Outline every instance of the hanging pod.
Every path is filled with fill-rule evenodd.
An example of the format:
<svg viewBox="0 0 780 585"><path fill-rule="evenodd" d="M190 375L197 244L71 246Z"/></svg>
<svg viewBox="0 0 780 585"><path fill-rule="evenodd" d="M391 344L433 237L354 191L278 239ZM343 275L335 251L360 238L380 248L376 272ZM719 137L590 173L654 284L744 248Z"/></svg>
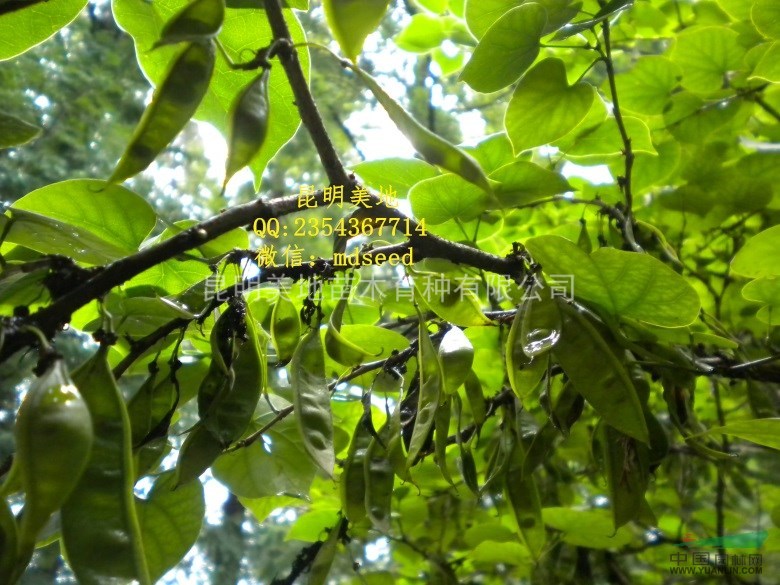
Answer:
<svg viewBox="0 0 780 585"><path fill-rule="evenodd" d="M218 322L228 321L228 327L215 326L212 332L212 347L219 346L221 342L214 339L214 335L227 335L232 339L229 362L225 361L220 366L213 366L219 358L219 354L212 354L212 365L199 390L199 415L204 426L220 443L226 446L240 437L248 426L260 397L264 378L263 371L263 358L260 350L257 330L248 307L242 298L238 297L231 301L228 307L219 318ZM227 368L227 374L220 369Z"/></svg>
<svg viewBox="0 0 780 585"><path fill-rule="evenodd" d="M458 175L481 188L488 193L492 195L492 188L480 164L471 156L459 148L433 133L418 122L388 94L384 90L373 78L356 65L344 63L346 67L352 69L373 94L388 114L396 126L412 144L415 149L428 162L441 167Z"/></svg>
<svg viewBox="0 0 780 585"><path fill-rule="evenodd" d="M333 439L334 434L329 391L325 375L324 350L320 335L319 327L315 325L303 338L293 354L290 364L290 378L293 394L293 401L295 417L305 449L312 459L328 476L332 476L335 463Z"/></svg>
<svg viewBox="0 0 780 585"><path fill-rule="evenodd" d="M507 373L511 388L517 397L522 400L528 396L539 384L547 370L548 357L543 355L532 357L527 354L524 349L526 340L523 334L525 314L529 311L533 300L527 297L516 311L506 342L505 359Z"/></svg>
<svg viewBox="0 0 780 585"><path fill-rule="evenodd" d="M378 354L372 354L366 351L341 334L341 330L344 312L348 302L353 276L350 275L347 286L332 313L329 321L325 336L325 348L328 356L338 363L347 366L356 366L363 362L366 357L377 357Z"/></svg>
<svg viewBox="0 0 780 585"><path fill-rule="evenodd" d="M601 420L594 431L593 436L594 455L599 462L607 481L615 530L639 516L645 505L645 494L649 481L649 449L647 445L615 429Z"/></svg>
<svg viewBox="0 0 780 585"><path fill-rule="evenodd" d="M342 517L330 531L326 540L322 542L309 570L308 585L323 585L327 582L327 578L333 564L337 552L338 542L341 536L345 520Z"/></svg>
<svg viewBox="0 0 780 585"><path fill-rule="evenodd" d="M124 400L109 367L107 345L102 345L94 356L73 373L73 379L89 410L94 434L94 442L88 463L78 483L61 509L62 539L69 563L79 582L86 585L103 585L107 583L136 582L145 585L150 583L141 537L133 490L135 480L130 423Z"/></svg>
<svg viewBox="0 0 780 585"><path fill-rule="evenodd" d="M0 582L5 583L12 583L12 576L17 562L18 548L18 526L9 506L5 498L0 498Z"/></svg>
<svg viewBox="0 0 780 585"><path fill-rule="evenodd" d="M340 477L340 493L342 504L342 512L353 526L358 523L366 517L365 500L366 485L364 477L364 462L368 448L372 441L372 436L366 423L365 417L361 417L357 424L351 440L347 458L344 464L343 471Z"/></svg>
<svg viewBox="0 0 780 585"><path fill-rule="evenodd" d="M270 68L264 68L262 72L238 95L231 109L231 119L228 157L226 167L226 173L223 188L232 176L242 168L250 164L251 160L258 154L264 144L267 133L270 107L268 85L270 74Z"/></svg>
<svg viewBox="0 0 780 585"><path fill-rule="evenodd" d="M298 310L290 298L285 294L280 294L271 314L271 338L277 357L277 363L284 364L288 363L299 344L301 333L301 322Z"/></svg>
<svg viewBox="0 0 780 585"><path fill-rule="evenodd" d="M541 504L537 486L533 476L523 474L524 461L526 456L525 449L520 438L516 437L512 448L508 455L508 464L505 479L505 491L508 502L511 504L518 527L533 558L538 559L546 541L546 533L542 519Z"/></svg>
<svg viewBox="0 0 780 585"><path fill-rule="evenodd" d="M418 311L419 323L418 350L417 358L418 363L420 386L416 417L408 451L406 464L407 470L414 465L428 439L430 432L434 425L435 417L443 390L443 374L439 357L431 341L423 316Z"/></svg>
<svg viewBox="0 0 780 585"><path fill-rule="evenodd" d="M215 49L213 41L195 42L189 44L173 62L164 79L155 92L152 101L147 107L126 150L108 181L110 183L119 183L147 168L159 154L179 133L193 116L206 93L212 76L215 60Z"/></svg>
<svg viewBox="0 0 780 585"><path fill-rule="evenodd" d="M183 8L169 20L165 24L160 36L160 40L155 44L155 48L161 46L186 41L193 41L216 36L221 29L224 20L225 10L225 0L194 0Z"/></svg>
<svg viewBox="0 0 780 585"><path fill-rule="evenodd" d="M392 498L395 474L386 450L376 438L372 438L365 455L364 462L365 500L365 510L372 525L377 529L385 533L390 529ZM387 444L389 426L387 424L379 433Z"/></svg>
<svg viewBox="0 0 780 585"><path fill-rule="evenodd" d="M57 356L45 373L32 384L19 410L14 430L16 444L15 467L25 493L25 502L19 527L16 575L12 582L23 572L32 555L38 533L72 493L81 478L87 464L93 444L93 427L87 403L68 375L62 359Z"/></svg>

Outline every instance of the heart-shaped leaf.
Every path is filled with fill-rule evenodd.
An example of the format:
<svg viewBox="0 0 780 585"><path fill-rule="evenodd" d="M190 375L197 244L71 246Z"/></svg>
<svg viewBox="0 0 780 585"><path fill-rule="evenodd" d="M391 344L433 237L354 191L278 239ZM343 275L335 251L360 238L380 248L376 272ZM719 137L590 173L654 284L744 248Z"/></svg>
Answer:
<svg viewBox="0 0 780 585"><path fill-rule="evenodd" d="M572 130L584 119L591 107L595 94L592 84L578 83L572 86L568 85L564 61L552 58L541 61L530 70L518 84L507 108L505 119L505 126L516 154L526 149L546 144L564 136Z"/></svg>

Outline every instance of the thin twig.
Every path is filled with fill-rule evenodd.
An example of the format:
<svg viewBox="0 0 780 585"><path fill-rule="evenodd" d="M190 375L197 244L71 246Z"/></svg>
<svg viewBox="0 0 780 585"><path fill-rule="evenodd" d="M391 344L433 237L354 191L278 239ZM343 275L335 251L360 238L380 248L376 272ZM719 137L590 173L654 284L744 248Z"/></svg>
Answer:
<svg viewBox="0 0 780 585"><path fill-rule="evenodd" d="M623 153L625 161L624 176L618 178L618 183L624 195L625 201L625 220L623 226L623 232L630 246L637 252L643 251L636 241L633 232L633 207L632 174L635 157L632 147L632 141L627 131L619 102L619 98L616 85L616 77L612 55L609 20L605 19L602 24L604 43L604 48L602 52L602 58L606 67L612 102L613 113L623 144Z"/></svg>

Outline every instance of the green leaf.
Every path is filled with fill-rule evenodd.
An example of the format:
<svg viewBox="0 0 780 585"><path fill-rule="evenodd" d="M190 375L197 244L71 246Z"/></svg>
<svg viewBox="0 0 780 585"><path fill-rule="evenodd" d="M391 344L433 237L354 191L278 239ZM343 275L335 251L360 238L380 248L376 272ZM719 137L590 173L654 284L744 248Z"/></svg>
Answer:
<svg viewBox="0 0 780 585"><path fill-rule="evenodd" d="M458 287L459 283L441 276L439 278L428 280L424 283L422 278L416 277L415 282L415 298L423 307L431 310L440 317L459 327L469 327L487 325L492 325L491 321L483 314L479 300L472 290ZM432 282L437 283L440 288L430 286Z"/></svg>
<svg viewBox="0 0 780 585"><path fill-rule="evenodd" d="M746 299L763 303L765 305L757 312L757 318L763 322L773 326L780 325L780 277L771 276L759 278L748 283L742 290L742 294Z"/></svg>
<svg viewBox="0 0 780 585"><path fill-rule="evenodd" d="M528 2L527 0L469 0L466 6L466 18L469 28L477 38L481 39L492 25L510 10ZM555 31L577 15L582 3L569 0L535 0L535 2L545 8L547 17L547 23L543 30L545 34Z"/></svg>
<svg viewBox="0 0 780 585"><path fill-rule="evenodd" d="M380 359L390 356L393 351L405 349L409 346L409 342L404 336L397 332L387 328L374 325L360 324L348 324L341 327L341 333L353 343L376 357L375 359Z"/></svg>
<svg viewBox="0 0 780 585"><path fill-rule="evenodd" d="M677 65L665 57L654 55L641 57L630 71L617 75L615 79L621 108L642 114L654 115L663 113L665 107L674 89L678 86L681 75L681 69Z"/></svg>
<svg viewBox="0 0 780 585"><path fill-rule="evenodd" d="M345 55L354 62L361 51L366 37L378 27L386 12L390 0L323 0L323 5L327 21L335 39L336 39Z"/></svg>
<svg viewBox="0 0 780 585"><path fill-rule="evenodd" d="M560 338L562 323L560 311L556 300L550 287L546 287L541 290L526 293L528 297L522 308L521 314L522 322L520 332L519 341L523 352L527 357L532 358L543 355L551 350Z"/></svg>
<svg viewBox="0 0 780 585"><path fill-rule="evenodd" d="M579 13L582 6L582 2L570 0L536 0L536 2L545 8L547 15L547 23L543 30L544 34L552 33L571 21Z"/></svg>
<svg viewBox="0 0 780 585"><path fill-rule="evenodd" d="M155 582L181 561L197 540L205 513L205 503L202 484L196 481L175 487L175 475L173 471L167 471L157 477L151 490L145 499L136 499L137 514L151 581Z"/></svg>
<svg viewBox="0 0 780 585"><path fill-rule="evenodd" d="M655 146L658 155L653 155L646 153L636 153L632 175L632 185L634 193L640 193L654 188L657 184L661 184L674 175L680 165L681 153L680 143L675 140L668 140ZM624 172L624 159L615 159L612 175L617 176Z"/></svg>
<svg viewBox="0 0 780 585"><path fill-rule="evenodd" d="M259 440L249 446L220 456L212 467L212 474L235 494L243 498L260 498L284 494L289 496L304 497L307 493L316 473L316 468L307 453L295 422L292 417L287 417L277 423ZM261 400L260 407L263 412L248 429L248 433L254 432L275 417L265 402ZM280 399L274 397L274 405L278 409L289 405Z"/></svg>
<svg viewBox="0 0 780 585"><path fill-rule="evenodd" d="M542 513L544 522L547 526L563 533L562 540L570 545L596 549L619 549L632 541L631 531L627 528L620 528L616 532L608 510L578 510L561 507L543 508Z"/></svg>
<svg viewBox="0 0 780 585"><path fill-rule="evenodd" d="M567 149L566 153L571 156L593 157L595 155L612 155L621 154L625 148L618 126L613 118L608 118L604 123L593 129L588 130L578 136L573 146ZM645 122L638 118L629 116L622 116L627 135L631 140L632 150L636 153L646 153L654 155L657 153L653 144L649 128Z"/></svg>
<svg viewBox="0 0 780 585"><path fill-rule="evenodd" d="M122 316L121 322L117 325L116 333L129 335L133 337L141 337L150 333L175 318L193 319L195 316L178 303L164 298L133 297L131 298L120 299L118 303L107 302L107 309L114 314Z"/></svg>
<svg viewBox="0 0 780 585"><path fill-rule="evenodd" d="M559 59L549 58L538 63L519 81L507 108L504 123L516 154L529 148L546 144L564 136L574 129L586 116L594 100L595 92L592 85L585 83L568 84L564 62Z"/></svg>
<svg viewBox="0 0 780 585"><path fill-rule="evenodd" d="M416 0L417 4L428 10L437 14L442 14L447 8L450 0Z"/></svg>
<svg viewBox="0 0 780 585"><path fill-rule="evenodd" d="M354 166L353 170L362 178L365 183L377 189L386 187L394 189L399 197L405 197L413 186L420 181L437 176L439 173L436 167L418 159L389 158L379 160L362 162Z"/></svg>
<svg viewBox="0 0 780 585"><path fill-rule="evenodd" d="M502 167L490 175L490 179L501 183L493 188L497 199L505 207L510 207L522 205L550 196L574 190L565 178L559 174L543 168L535 163L521 161L517 161Z"/></svg>
<svg viewBox="0 0 780 585"><path fill-rule="evenodd" d="M467 0L465 15L468 26L472 33L480 40L492 25L511 9L517 7L521 2L521 0Z"/></svg>
<svg viewBox="0 0 780 585"><path fill-rule="evenodd" d="M612 0L603 4L593 17L567 25L554 37L554 41L568 38L572 36L593 28L598 24L608 19L624 10L633 3L633 0Z"/></svg>
<svg viewBox="0 0 780 585"><path fill-rule="evenodd" d="M775 83L780 82L780 41L771 44L754 68L754 69L749 79L761 79Z"/></svg>
<svg viewBox="0 0 780 585"><path fill-rule="evenodd" d="M560 304L563 315L563 328L561 336L553 350L553 357L561 366L575 388L602 417L606 423L627 435L645 443L649 441L648 431L643 410L635 389L625 367L613 350L590 321L575 309L565 304Z"/></svg>
<svg viewBox="0 0 780 585"><path fill-rule="evenodd" d="M87 3L87 0L50 0L43 2L35 3L25 8L6 13L0 16L0 61L4 61L22 53L44 41L75 19Z"/></svg>
<svg viewBox="0 0 780 585"><path fill-rule="evenodd" d="M104 181L77 179L52 184L33 191L16 201L10 211L14 220L5 239L45 254L62 254L87 264L104 264L138 251L139 246L152 230L156 222L156 216L150 205L138 195L120 186L108 185Z"/></svg>
<svg viewBox="0 0 780 585"><path fill-rule="evenodd" d="M750 238L734 257L731 262L731 270L736 274L753 278L780 275L780 226L773 226Z"/></svg>
<svg viewBox="0 0 780 585"><path fill-rule="evenodd" d="M271 513L280 508L294 507L295 505L300 503L298 499L287 496L268 496L266 497L252 499L239 497L239 501L247 508L257 522L261 523L266 520Z"/></svg>
<svg viewBox="0 0 780 585"><path fill-rule="evenodd" d="M710 429L705 433L709 435L724 434L734 436L761 445L780 450L780 418L766 418L762 419L756 419L733 422L723 426Z"/></svg>
<svg viewBox="0 0 780 585"><path fill-rule="evenodd" d="M318 542L325 531L333 525L337 517L338 509L329 508L313 510L301 514L297 518L285 537L285 540L294 540L306 542Z"/></svg>
<svg viewBox="0 0 780 585"><path fill-rule="evenodd" d="M697 93L709 93L723 88L725 76L730 72L741 68L745 51L738 43L738 33L725 27L709 26L691 28L681 32L677 37L671 56L673 61L680 66L683 74L682 83L683 87Z"/></svg>
<svg viewBox="0 0 780 585"><path fill-rule="evenodd" d="M394 100L390 97L374 79L356 66L350 66L369 88L395 124L427 162L442 167L458 175L489 193L491 188L485 173L474 159L463 151L432 132L420 124Z"/></svg>
<svg viewBox="0 0 780 585"><path fill-rule="evenodd" d="M136 46L136 55L144 73L153 85L158 85L163 79L169 63L176 53L175 47L169 46L150 50L157 41L166 22L186 4L186 0L173 0L149 3L144 0L115 0L112 6L117 23L134 38ZM267 163L295 133L300 123L300 118L296 109L289 106L294 100L293 93L282 67L273 67L269 81L270 116L266 139L262 147L249 164L255 178L255 187L259 188L262 175ZM231 107L237 97L257 76L256 71L238 71L231 69L225 59L218 55L214 71L207 91L194 117L212 124L227 139L229 132ZM247 60L247 48L257 49L257 39L269 39L273 37L265 12L254 3L255 8L227 8L222 29L217 37L233 61L241 63ZM283 10L294 44L306 41L303 29L291 10ZM309 70L309 56L306 47L298 47L296 51L302 68L308 80Z"/></svg>
<svg viewBox="0 0 780 585"><path fill-rule="evenodd" d="M448 76L460 70L463 66L465 58L463 53L459 52L452 56L440 48L438 47L433 50L432 55L433 60L440 68L443 76Z"/></svg>
<svg viewBox="0 0 780 585"><path fill-rule="evenodd" d="M23 145L37 138L42 132L41 128L16 117L0 112L0 149L10 148Z"/></svg>
<svg viewBox="0 0 780 585"><path fill-rule="evenodd" d="M463 221L468 221L477 217L487 208L489 197L483 190L452 173L448 173L443 175L423 180L414 185L409 193L409 199L416 219L424 219L427 224L434 225L440 224L452 219Z"/></svg>
<svg viewBox="0 0 780 585"><path fill-rule="evenodd" d="M529 3L510 10L491 26L476 48L471 58L460 75L460 79L477 91L487 93L496 91L516 81L535 60L539 51L539 42L547 21L545 8L535 3Z"/></svg>
<svg viewBox="0 0 780 585"><path fill-rule="evenodd" d="M773 0L756 0L751 11L751 16L753 23L760 33L769 38L780 39L780 6Z"/></svg>
<svg viewBox="0 0 780 585"><path fill-rule="evenodd" d="M166 295L173 295L181 293L195 284L209 278L212 274L212 270L206 263L194 260L169 260L156 265L134 277L125 284L129 287L142 286L152 286L161 294Z"/></svg>
<svg viewBox="0 0 780 585"><path fill-rule="evenodd" d="M237 248L241 249L245 249L249 248L249 235L247 231L241 228L237 228L199 245L197 249L204 257L209 259L225 255ZM190 219L178 221L173 224L169 224L159 237L155 242L163 241L188 229L198 224L197 220Z"/></svg>
<svg viewBox="0 0 780 585"><path fill-rule="evenodd" d="M442 18L424 13L418 13L413 16L410 22L394 39L399 48L411 52L420 53L424 53L440 46L442 42L447 36Z"/></svg>
<svg viewBox="0 0 780 585"><path fill-rule="evenodd" d="M513 161L515 157L510 140L505 132L501 132L490 135L486 137L474 146L465 147L464 149L477 160L484 170L488 173L492 173L502 167Z"/></svg>
<svg viewBox="0 0 780 585"><path fill-rule="evenodd" d="M532 564L533 560L530 555L528 549L518 542L498 542L490 540L486 540L479 543L469 556L471 561L478 565L482 565L493 569L497 564L526 566Z"/></svg>
<svg viewBox="0 0 780 585"><path fill-rule="evenodd" d="M591 302L614 317L626 317L665 327L678 327L690 324L696 319L700 306L698 294L684 278L652 256L602 247L589 255L574 243L559 236L546 235L528 239L525 246L548 275L573 278L573 293L575 297Z"/></svg>

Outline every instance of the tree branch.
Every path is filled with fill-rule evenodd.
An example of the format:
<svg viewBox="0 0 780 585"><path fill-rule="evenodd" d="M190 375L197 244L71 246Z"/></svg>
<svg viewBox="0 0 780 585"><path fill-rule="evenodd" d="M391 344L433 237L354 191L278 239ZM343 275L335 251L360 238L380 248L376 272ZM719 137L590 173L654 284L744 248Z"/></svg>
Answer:
<svg viewBox="0 0 780 585"><path fill-rule="evenodd" d="M633 229L633 207L632 174L635 157L632 147L632 141L627 131L620 107L615 78L615 71L612 56L609 19L602 22L604 42L604 49L601 53L606 67L612 101L613 113L623 144L623 151L625 162L624 177L618 177L618 183L625 198L625 220L623 226L623 232L629 244L637 252L643 251L634 238Z"/></svg>
<svg viewBox="0 0 780 585"><path fill-rule="evenodd" d="M194 226L156 245L119 260L101 269L94 275L61 296L57 300L28 317L11 319L3 325L6 330L4 342L0 350L0 363L22 348L34 344L35 340L28 332L22 330L24 326L34 326L50 338L70 319L71 314L92 300L102 297L112 289L146 270L228 232L233 229L248 225L256 218L280 217L298 211L298 196L290 196L269 202L259 199L230 209L219 215ZM321 202L323 194L320 190L314 197L317 202Z"/></svg>
<svg viewBox="0 0 780 585"><path fill-rule="evenodd" d="M309 133L331 184L336 185L344 185L345 189L354 183L348 175L327 132L320 114L311 94L307 80L303 71L287 25L282 10L279 0L265 0L265 11L275 39L280 42L277 54L290 83L302 121Z"/></svg>

